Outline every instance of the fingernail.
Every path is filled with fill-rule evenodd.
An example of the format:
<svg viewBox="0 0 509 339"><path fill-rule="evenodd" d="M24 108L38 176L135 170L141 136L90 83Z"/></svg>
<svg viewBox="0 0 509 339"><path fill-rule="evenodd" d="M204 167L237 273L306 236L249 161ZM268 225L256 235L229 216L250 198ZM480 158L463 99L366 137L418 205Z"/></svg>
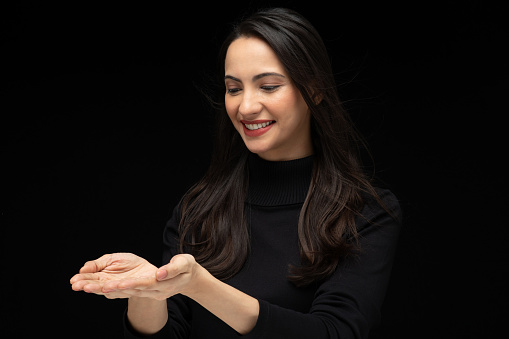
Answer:
<svg viewBox="0 0 509 339"><path fill-rule="evenodd" d="M161 280L167 277L168 273L165 269L164 269L157 271L157 279L160 280Z"/></svg>

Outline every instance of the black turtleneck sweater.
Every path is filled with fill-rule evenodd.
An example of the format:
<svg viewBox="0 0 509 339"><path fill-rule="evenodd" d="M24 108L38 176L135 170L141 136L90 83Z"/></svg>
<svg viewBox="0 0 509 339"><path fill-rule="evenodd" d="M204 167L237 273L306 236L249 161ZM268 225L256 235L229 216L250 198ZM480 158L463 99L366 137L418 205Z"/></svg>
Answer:
<svg viewBox="0 0 509 339"><path fill-rule="evenodd" d="M333 275L322 283L302 288L295 287L287 278L289 264L300 265L297 224L299 216L310 182L313 163L313 157L281 162L268 162L252 154L249 158L249 186L246 209L251 238L251 252L242 270L227 283L259 300L260 312L256 327L244 338L289 338L293 339L348 338L368 338L370 329L380 322L380 311L390 274L400 226L372 198L367 197L362 213L363 217L356 220L362 252L356 258L342 263ZM177 295L168 299L169 320L164 328L151 338L237 338L241 336L219 319L191 299L181 295ZM177 235L178 223L176 210L165 228L163 261L167 263L178 251ZM379 190L379 194L387 207L400 215L399 203L389 190ZM125 333L127 339L136 337L125 318Z"/></svg>

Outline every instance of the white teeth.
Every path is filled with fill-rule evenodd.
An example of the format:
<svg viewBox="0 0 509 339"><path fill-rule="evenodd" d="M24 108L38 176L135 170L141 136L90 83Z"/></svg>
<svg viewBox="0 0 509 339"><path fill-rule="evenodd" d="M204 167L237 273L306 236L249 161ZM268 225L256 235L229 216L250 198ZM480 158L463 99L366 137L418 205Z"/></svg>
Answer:
<svg viewBox="0 0 509 339"><path fill-rule="evenodd" d="M246 128L250 130L256 130L267 126L273 123L272 121L268 122L259 124L245 124Z"/></svg>

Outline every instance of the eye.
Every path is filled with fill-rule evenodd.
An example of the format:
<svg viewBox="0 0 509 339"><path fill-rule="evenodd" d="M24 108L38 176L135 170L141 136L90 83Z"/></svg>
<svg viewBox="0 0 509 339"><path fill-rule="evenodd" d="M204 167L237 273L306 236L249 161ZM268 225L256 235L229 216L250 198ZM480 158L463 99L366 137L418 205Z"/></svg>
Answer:
<svg viewBox="0 0 509 339"><path fill-rule="evenodd" d="M267 92L272 92L276 90L281 86L279 85L276 85L272 86L261 86L261 89Z"/></svg>
<svg viewBox="0 0 509 339"><path fill-rule="evenodd" d="M235 95L236 94L240 91L242 90L239 88L230 88L228 89L227 89L226 93L231 95Z"/></svg>

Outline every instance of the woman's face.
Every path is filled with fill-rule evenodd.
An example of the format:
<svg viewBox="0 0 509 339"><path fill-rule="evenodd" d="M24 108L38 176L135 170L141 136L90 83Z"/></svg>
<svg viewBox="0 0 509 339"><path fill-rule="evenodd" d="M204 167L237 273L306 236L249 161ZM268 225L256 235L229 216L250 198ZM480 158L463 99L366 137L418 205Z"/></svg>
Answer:
<svg viewBox="0 0 509 339"><path fill-rule="evenodd" d="M248 149L265 160L274 161L290 160L304 157L313 154L310 127L310 111L302 96L289 77L285 69L270 46L261 39L251 37L247 38L243 37L232 42L227 51L225 62L225 84L226 88L225 101L226 110L233 124L242 137Z"/></svg>

